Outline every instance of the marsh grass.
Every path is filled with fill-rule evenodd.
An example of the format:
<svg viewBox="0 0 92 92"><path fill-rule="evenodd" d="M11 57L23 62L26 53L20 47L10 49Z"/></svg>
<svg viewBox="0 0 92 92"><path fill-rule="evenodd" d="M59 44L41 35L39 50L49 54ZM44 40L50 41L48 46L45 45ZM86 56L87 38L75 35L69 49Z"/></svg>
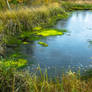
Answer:
<svg viewBox="0 0 92 92"><path fill-rule="evenodd" d="M3 59L5 60L1 60L0 63L2 65L6 67L16 67L16 69L19 68L23 67L27 65L27 60L23 59L16 59L18 60L14 59L16 60L12 59Z"/></svg>
<svg viewBox="0 0 92 92"><path fill-rule="evenodd" d="M84 1L85 2L81 1L74 1L76 2L70 1L66 1L68 2L61 2L62 7L67 11L78 10L92 10L92 4Z"/></svg>
<svg viewBox="0 0 92 92"><path fill-rule="evenodd" d="M9 10L3 12L2 10L0 13L0 19L5 26L6 30L7 30L11 33L9 34L13 34L13 33L25 30L25 31L30 30L35 27L40 26L38 25L43 26L49 23L50 21L49 19L52 17L54 17L58 15L59 14L65 14L65 13L58 3L53 3L53 4L46 6L44 5L38 8L30 8L32 9L28 8L23 8L16 10L9 11Z"/></svg>
<svg viewBox="0 0 92 92"><path fill-rule="evenodd" d="M39 7L33 8L35 7L29 8L26 7L15 10L17 9L14 9L12 10L0 11L0 27L1 25L0 31L3 35L4 33L3 42L7 43L8 39L11 39L12 36L15 37L23 32L31 31L29 32L32 33L30 32L35 31L34 28L40 27L38 26L45 28L43 27L48 27L54 25L56 21L56 20L65 18L69 15L61 8L60 4L56 3L51 3L53 4L43 5ZM3 28L2 26L3 24Z"/></svg>
<svg viewBox="0 0 92 92"><path fill-rule="evenodd" d="M8 8L7 7L5 0L0 0L0 10Z"/></svg>
<svg viewBox="0 0 92 92"><path fill-rule="evenodd" d="M48 74L46 69L44 72L43 74L39 66L37 69L38 72L39 70L39 75L37 75L36 71L35 73L31 73L30 75L30 73L26 71L27 72L23 71L17 71L16 68L10 67L6 68L5 66L0 65L0 92L92 92L92 80L87 80L89 81L83 80L81 80L79 75L76 73L74 73L70 71L66 74L63 74L62 78L55 77L57 78L54 79L50 78L49 79Z"/></svg>

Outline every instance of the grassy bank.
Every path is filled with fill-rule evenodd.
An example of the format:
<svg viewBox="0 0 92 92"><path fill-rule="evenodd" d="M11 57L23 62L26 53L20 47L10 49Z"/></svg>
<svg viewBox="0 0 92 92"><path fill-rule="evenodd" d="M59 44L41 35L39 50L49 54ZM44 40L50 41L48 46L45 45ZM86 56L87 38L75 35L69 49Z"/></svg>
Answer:
<svg viewBox="0 0 92 92"><path fill-rule="evenodd" d="M1 11L0 14L0 33L3 34L2 40L7 44L10 40L8 39L12 39L12 37L16 40L17 40L16 37L21 35L24 32L28 32L26 33L30 32L37 31L39 30L33 30L36 28L40 28L40 27L44 29L45 28L46 28L50 27L55 24L57 20L66 18L68 17L68 13L65 11L80 10L90 10L92 9L92 5L88 3L86 3L80 2L82 3L76 2L74 3L73 1L69 2L67 2L61 1L60 3L56 3L44 4L38 7L38 6L34 8L34 7L29 8L25 7L23 9L23 7L16 10L16 9ZM22 42L21 41L21 39L19 39L18 43Z"/></svg>
<svg viewBox="0 0 92 92"><path fill-rule="evenodd" d="M62 7L67 11L78 10L92 10L92 3L91 3L80 1L81 2L77 1L73 2L73 1L68 2L70 1L64 2L65 1L61 2Z"/></svg>
<svg viewBox="0 0 92 92"><path fill-rule="evenodd" d="M59 80L58 77L54 79L54 82L51 77L51 79L48 79L47 71L46 70L43 74L38 66L37 70L40 71L40 75L39 76L35 74L37 73L31 74L30 74L27 72L20 71L16 71L16 69L12 67L11 69L11 67L7 68L5 66L1 66L0 64L0 92L92 92L92 81L91 79L87 80L88 81L82 80L80 79L80 75L77 74L70 71L65 75L63 75L61 81L59 77Z"/></svg>
<svg viewBox="0 0 92 92"><path fill-rule="evenodd" d="M4 39L3 41L7 42L7 38L8 40L10 36L16 36L22 33L22 32L26 32L30 31L33 32L35 27L40 27L44 28L49 27L55 24L58 19L62 19L67 17L69 15L61 8L60 4L56 3L52 3L54 4L48 4L47 6L43 5L37 8L22 8L17 10L13 10L1 11L0 14L0 30L1 34L4 34ZM5 38L6 36L6 40Z"/></svg>

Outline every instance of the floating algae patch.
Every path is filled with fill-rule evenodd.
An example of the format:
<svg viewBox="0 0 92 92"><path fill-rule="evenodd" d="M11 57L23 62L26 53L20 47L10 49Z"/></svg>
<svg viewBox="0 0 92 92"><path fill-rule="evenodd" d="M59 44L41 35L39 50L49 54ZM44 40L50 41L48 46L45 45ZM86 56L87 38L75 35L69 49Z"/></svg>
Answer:
<svg viewBox="0 0 92 92"><path fill-rule="evenodd" d="M27 66L27 60L23 59L19 59L17 60L8 60L0 61L0 65L2 65L6 67L13 67L20 68L25 66L26 64Z"/></svg>
<svg viewBox="0 0 92 92"><path fill-rule="evenodd" d="M43 29L42 31L37 33L37 35L46 36L54 36L59 35L63 35L63 30L59 31L61 30L53 29Z"/></svg>
<svg viewBox="0 0 92 92"><path fill-rule="evenodd" d="M33 31L38 31L42 29L42 27L35 27L34 26Z"/></svg>
<svg viewBox="0 0 92 92"><path fill-rule="evenodd" d="M51 29L44 29L41 27L36 27L32 29L34 30L33 31L23 32L20 36L21 39L29 39L29 41L33 41L41 39L42 37L43 35L43 37L50 36L63 35L63 34L65 31L65 30ZM29 44L27 43L23 42L25 43L23 44Z"/></svg>
<svg viewBox="0 0 92 92"><path fill-rule="evenodd" d="M37 43L44 47L48 47L48 44L47 44L43 42L39 42Z"/></svg>
<svg viewBox="0 0 92 92"><path fill-rule="evenodd" d="M24 46L25 45L29 44L29 42L23 42Z"/></svg>

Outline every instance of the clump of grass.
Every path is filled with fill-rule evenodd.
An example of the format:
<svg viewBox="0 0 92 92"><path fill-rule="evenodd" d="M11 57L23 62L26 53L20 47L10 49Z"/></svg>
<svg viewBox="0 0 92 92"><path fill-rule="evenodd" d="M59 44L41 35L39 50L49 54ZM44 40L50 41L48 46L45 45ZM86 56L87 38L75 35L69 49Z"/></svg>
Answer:
<svg viewBox="0 0 92 92"><path fill-rule="evenodd" d="M17 72L15 68L9 67L7 68L3 65L4 66L0 65L0 92L32 92L28 90L30 90L30 87L29 87L31 83L31 81L29 85L28 81L30 80L27 74L22 72Z"/></svg>

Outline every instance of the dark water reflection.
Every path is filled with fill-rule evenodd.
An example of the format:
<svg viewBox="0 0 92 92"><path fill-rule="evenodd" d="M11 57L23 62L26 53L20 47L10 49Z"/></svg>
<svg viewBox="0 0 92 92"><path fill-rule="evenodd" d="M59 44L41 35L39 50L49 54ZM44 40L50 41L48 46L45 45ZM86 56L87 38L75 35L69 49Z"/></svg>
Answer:
<svg viewBox="0 0 92 92"><path fill-rule="evenodd" d="M59 74L63 71L67 71L70 67L72 70L76 70L80 67L82 69L88 68L92 67L91 63L92 59L92 41L91 43L92 37L92 11L75 11L77 12L73 12L71 16L67 19L56 22L58 23L53 27L59 29L65 29L69 31L62 36L55 36L49 37L45 39L41 39L40 41L42 41L48 44L48 47L42 47L36 43L38 43L38 41L35 41L33 45L31 44L23 46L21 46L21 50L23 54L24 52L26 56L27 54L27 60L28 58L29 62L34 62L34 64L30 66L28 66L28 70L29 68L31 71L32 67L34 69L38 64L40 65L42 70L44 70L46 67L48 70L49 75L54 75Z"/></svg>

